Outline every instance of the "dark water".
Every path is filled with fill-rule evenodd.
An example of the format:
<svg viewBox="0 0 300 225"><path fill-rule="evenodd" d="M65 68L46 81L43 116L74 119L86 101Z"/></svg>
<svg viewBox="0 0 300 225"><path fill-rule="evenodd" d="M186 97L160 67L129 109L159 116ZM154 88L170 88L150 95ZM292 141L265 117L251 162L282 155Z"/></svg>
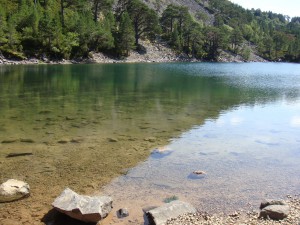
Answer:
<svg viewBox="0 0 300 225"><path fill-rule="evenodd" d="M75 136L91 137L94 141L106 137L118 138L118 144L124 145L123 153L134 146L134 142L139 142L144 149L153 146L165 150L163 153L153 153L147 160L131 170L125 175L114 181L102 191L111 194L116 198L131 205L141 203L162 202L164 198L175 195L182 199L186 199L204 210L223 210L227 207L241 206L245 207L248 203L256 203L263 197L276 197L300 191L300 64L272 63L171 63L165 64L74 65L0 66L0 141L13 141L19 143L20 138L34 139L34 145L57 143L62 137L71 138ZM87 164L95 159L95 154L88 154L89 143L79 149ZM4 165L5 155L11 152L3 142L0 146L0 166ZM49 158L49 163L55 168L52 157L54 153L48 154L47 148L38 152ZM136 147L136 153L121 157L119 163L135 157L141 149ZM207 174L199 178L190 175L193 170L204 170ZM9 176L11 171L7 170L0 179ZM110 154L111 146L107 145L105 154ZM74 161L75 166L81 161Z"/></svg>

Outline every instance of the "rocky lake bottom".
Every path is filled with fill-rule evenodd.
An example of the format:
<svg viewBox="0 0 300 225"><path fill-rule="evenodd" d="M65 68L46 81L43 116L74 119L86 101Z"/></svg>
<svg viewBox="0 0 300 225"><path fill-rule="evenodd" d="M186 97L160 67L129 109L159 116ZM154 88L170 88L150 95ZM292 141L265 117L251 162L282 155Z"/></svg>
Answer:
<svg viewBox="0 0 300 225"><path fill-rule="evenodd" d="M69 65L0 67L0 182L12 178L26 181L30 185L31 193L29 197L18 201L0 204L0 224L11 225L19 224L30 225L76 225L81 223L56 214L50 204L67 186L79 194L112 196L114 203L114 210L102 224L143 224L143 208L158 206L169 200L177 199L189 202L199 210L200 214L186 216L169 223L180 224L187 220L203 219L203 212L209 213L203 224L217 224L216 219L222 224L264 224L253 218L263 198L286 198L286 194L294 197L287 198L293 210L290 217L282 224L295 224L299 217L299 186L300 161L299 154L300 102L298 65L289 64L240 64L176 63L172 64L90 65ZM124 207L129 209L129 217L119 219L115 212ZM229 217L237 212L239 217ZM197 175L194 171L204 171Z"/></svg>

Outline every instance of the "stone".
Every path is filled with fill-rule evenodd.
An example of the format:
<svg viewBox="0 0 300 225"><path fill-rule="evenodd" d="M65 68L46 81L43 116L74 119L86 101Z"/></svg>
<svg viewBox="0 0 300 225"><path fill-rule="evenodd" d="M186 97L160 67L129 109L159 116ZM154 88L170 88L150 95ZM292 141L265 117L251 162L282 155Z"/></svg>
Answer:
<svg viewBox="0 0 300 225"><path fill-rule="evenodd" d="M7 139L5 140L4 140L0 143L6 144L13 143L18 141L18 139Z"/></svg>
<svg viewBox="0 0 300 225"><path fill-rule="evenodd" d="M52 204L55 209L73 218L81 221L86 222L96 223L104 218L109 214L112 209L112 198L105 196L88 196L80 195L68 188L66 188L61 194L61 195L56 198Z"/></svg>
<svg viewBox="0 0 300 225"><path fill-rule="evenodd" d="M193 174L199 175L203 175L207 173L206 172L198 170L197 171L193 171Z"/></svg>
<svg viewBox="0 0 300 225"><path fill-rule="evenodd" d="M22 138L21 137L20 142L29 143L34 143L35 141L31 139L26 138Z"/></svg>
<svg viewBox="0 0 300 225"><path fill-rule="evenodd" d="M8 158L16 157L23 156L30 156L34 154L30 152L26 152L24 153L10 153L5 157Z"/></svg>
<svg viewBox="0 0 300 225"><path fill-rule="evenodd" d="M111 142L118 142L118 139L114 138L108 138L108 141Z"/></svg>
<svg viewBox="0 0 300 225"><path fill-rule="evenodd" d="M172 218L176 218L184 214L191 213L196 213L196 209L191 205L188 203L177 200L169 203L167 203L159 207L146 212L146 215L148 219L149 225L165 225L168 220Z"/></svg>
<svg viewBox="0 0 300 225"><path fill-rule="evenodd" d="M9 202L13 201L29 196L30 192L30 188L28 184L22 181L17 180L13 179L10 179L0 185L0 202Z"/></svg>
<svg viewBox="0 0 300 225"><path fill-rule="evenodd" d="M273 200L267 199L269 200L265 200L261 202L260 208L261 210L266 207L270 205L287 205L286 202L285 202L281 200Z"/></svg>
<svg viewBox="0 0 300 225"><path fill-rule="evenodd" d="M69 142L69 140L67 139L62 139L57 142L57 143L61 144L65 144Z"/></svg>
<svg viewBox="0 0 300 225"><path fill-rule="evenodd" d="M118 217L122 218L125 217L129 216L129 213L127 208L122 208L118 210Z"/></svg>
<svg viewBox="0 0 300 225"><path fill-rule="evenodd" d="M285 218L289 215L290 209L291 208L287 205L271 205L264 207L261 211L259 217L262 218L268 218L275 220L281 220Z"/></svg>

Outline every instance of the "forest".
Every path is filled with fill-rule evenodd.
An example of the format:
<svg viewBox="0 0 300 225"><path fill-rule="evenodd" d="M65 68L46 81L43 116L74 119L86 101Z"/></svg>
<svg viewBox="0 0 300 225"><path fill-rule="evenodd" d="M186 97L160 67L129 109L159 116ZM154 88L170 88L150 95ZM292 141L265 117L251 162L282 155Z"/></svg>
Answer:
<svg viewBox="0 0 300 225"><path fill-rule="evenodd" d="M227 0L195 0L204 10L196 13L191 13L182 0L182 4L176 4L165 5L164 0L154 0L151 5L139 0L6 0L0 0L0 55L13 59L24 59L28 57L61 59L84 58L89 57L90 52L102 52L120 58L128 56L133 49L138 51L144 49L139 40L146 40L155 43L164 41L179 54L183 53L192 58L211 61L215 61L222 50L242 55L245 60L249 58L251 50L255 48L258 55L267 60L274 61L300 62L300 17L291 18L287 16L270 12L263 12L258 9L247 10ZM214 19L209 23L209 15Z"/></svg>

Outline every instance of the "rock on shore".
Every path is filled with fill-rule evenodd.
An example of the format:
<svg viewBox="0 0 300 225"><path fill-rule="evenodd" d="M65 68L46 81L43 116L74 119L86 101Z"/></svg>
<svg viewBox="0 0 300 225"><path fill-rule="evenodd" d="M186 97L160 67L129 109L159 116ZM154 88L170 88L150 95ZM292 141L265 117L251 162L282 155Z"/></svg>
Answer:
<svg viewBox="0 0 300 225"><path fill-rule="evenodd" d="M146 212L149 222L150 225L165 225L168 220L172 218L175 218L186 213L195 213L196 209L188 203L177 200L169 203L167 203L160 207L151 210L147 212Z"/></svg>
<svg viewBox="0 0 300 225"><path fill-rule="evenodd" d="M67 187L61 194L60 196L56 198L52 204L54 208L63 213L75 219L85 222L89 222L96 223L108 215L112 209L112 198L105 196L93 196L95 197L79 195Z"/></svg>
<svg viewBox="0 0 300 225"><path fill-rule="evenodd" d="M10 179L0 185L0 202L8 202L13 201L29 196L30 192L30 188L28 184L22 181L17 180L13 179Z"/></svg>

